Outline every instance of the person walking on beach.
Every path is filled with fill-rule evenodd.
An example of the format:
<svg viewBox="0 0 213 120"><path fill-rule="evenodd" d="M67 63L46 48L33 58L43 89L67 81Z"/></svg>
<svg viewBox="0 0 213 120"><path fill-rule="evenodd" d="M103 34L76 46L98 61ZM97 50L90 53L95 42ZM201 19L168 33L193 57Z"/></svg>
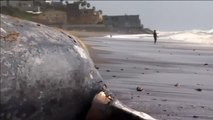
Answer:
<svg viewBox="0 0 213 120"><path fill-rule="evenodd" d="M157 40L157 34L155 29L153 33L154 40L154 44L156 44Z"/></svg>

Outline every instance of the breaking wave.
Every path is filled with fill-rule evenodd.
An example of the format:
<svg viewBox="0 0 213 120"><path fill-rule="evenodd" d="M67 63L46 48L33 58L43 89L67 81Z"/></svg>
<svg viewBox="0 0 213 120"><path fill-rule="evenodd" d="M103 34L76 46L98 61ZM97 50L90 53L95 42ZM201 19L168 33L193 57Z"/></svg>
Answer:
<svg viewBox="0 0 213 120"><path fill-rule="evenodd" d="M174 33L169 32L171 33L167 32L169 33L164 32L162 36L160 31L160 35L158 35L163 37L161 38L167 39L180 40L188 42L198 43L213 44L213 29L209 30L195 30L185 31L173 32Z"/></svg>
<svg viewBox="0 0 213 120"><path fill-rule="evenodd" d="M213 44L213 29L207 30L198 30L194 29L196 30L177 31L168 31L170 32L164 31L158 31L159 40L160 39L167 39L178 40L188 42L196 43ZM111 37L117 39L148 39L153 39L153 38L152 34L134 34L132 35L125 34L121 35L114 35L112 36L108 35L104 37Z"/></svg>

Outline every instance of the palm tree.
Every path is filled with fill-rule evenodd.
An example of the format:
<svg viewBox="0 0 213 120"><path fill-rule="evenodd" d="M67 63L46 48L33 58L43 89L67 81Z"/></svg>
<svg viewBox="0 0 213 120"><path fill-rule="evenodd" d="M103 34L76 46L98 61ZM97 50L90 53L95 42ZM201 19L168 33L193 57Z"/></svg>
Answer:
<svg viewBox="0 0 213 120"><path fill-rule="evenodd" d="M94 11L96 9L94 5L92 8Z"/></svg>
<svg viewBox="0 0 213 120"><path fill-rule="evenodd" d="M103 13L102 10L97 11L100 13L98 14L102 14Z"/></svg>
<svg viewBox="0 0 213 120"><path fill-rule="evenodd" d="M89 8L91 6L90 3L87 3L87 8Z"/></svg>

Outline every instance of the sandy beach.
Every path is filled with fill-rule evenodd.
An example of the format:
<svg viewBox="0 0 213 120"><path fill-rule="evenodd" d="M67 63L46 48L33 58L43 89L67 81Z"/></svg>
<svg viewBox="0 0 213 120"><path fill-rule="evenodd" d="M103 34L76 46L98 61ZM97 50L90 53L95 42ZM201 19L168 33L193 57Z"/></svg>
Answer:
<svg viewBox="0 0 213 120"><path fill-rule="evenodd" d="M119 39L103 37L84 37L83 40L85 42L89 49L90 54L105 82L109 88L118 98L120 100L128 106L140 111L143 111L151 115L160 120L192 120L196 119L203 120L213 120L213 106L212 102L213 98L213 52L212 54L213 49L212 45L193 43L185 42L177 40L159 39L156 45L153 44L153 40L141 38L141 39L128 39L121 38ZM136 87L141 87L143 91L137 91Z"/></svg>
<svg viewBox="0 0 213 120"><path fill-rule="evenodd" d="M213 120L213 16L211 15L213 10L213 1L146 1L101 1L75 0L23 1L1 0L1 15L0 40L1 44L0 85L1 101L0 120L63 120L67 119L76 120L110 119L120 120L145 119L168 120Z"/></svg>

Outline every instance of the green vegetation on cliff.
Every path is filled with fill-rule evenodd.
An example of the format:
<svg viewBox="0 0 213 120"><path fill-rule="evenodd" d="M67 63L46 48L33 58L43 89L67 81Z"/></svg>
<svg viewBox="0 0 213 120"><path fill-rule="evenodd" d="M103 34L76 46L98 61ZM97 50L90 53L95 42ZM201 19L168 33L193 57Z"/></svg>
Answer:
<svg viewBox="0 0 213 120"><path fill-rule="evenodd" d="M34 15L23 11L21 11L17 8L11 7L3 7L5 6L1 7L0 13L3 14L12 16L17 17L22 19L31 20L32 20L32 17L36 15Z"/></svg>

